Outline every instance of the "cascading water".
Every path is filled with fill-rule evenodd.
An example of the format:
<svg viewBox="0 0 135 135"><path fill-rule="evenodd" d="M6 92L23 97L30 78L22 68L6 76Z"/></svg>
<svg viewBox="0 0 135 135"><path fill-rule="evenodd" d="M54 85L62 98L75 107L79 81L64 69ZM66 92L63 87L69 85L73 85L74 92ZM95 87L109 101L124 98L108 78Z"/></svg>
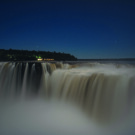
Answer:
<svg viewBox="0 0 135 135"><path fill-rule="evenodd" d="M41 97L48 100L47 102L52 99L58 99L58 101L65 103L65 101L72 103L79 107L84 113L88 115L89 120L95 122L100 124L98 125L116 123L125 122L126 128L129 123L135 123L131 120L134 118L135 98L135 67L131 65L106 64L94 63L73 64L51 63L33 63L31 62L27 63L21 62L23 63L11 63L5 62L0 64L0 93L1 103L7 99L13 99L18 98L25 99L31 97ZM6 133L3 124L3 132ZM5 117L8 115L4 115ZM2 124L0 121L0 125Z"/></svg>

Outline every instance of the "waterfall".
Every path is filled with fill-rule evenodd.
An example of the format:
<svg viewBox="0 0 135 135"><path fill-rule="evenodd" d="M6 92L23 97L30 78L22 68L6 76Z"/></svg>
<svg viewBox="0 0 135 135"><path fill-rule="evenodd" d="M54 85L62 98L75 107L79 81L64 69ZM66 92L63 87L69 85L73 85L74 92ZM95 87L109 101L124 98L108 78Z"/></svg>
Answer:
<svg viewBox="0 0 135 135"><path fill-rule="evenodd" d="M124 118L125 113L127 113L127 107L129 110L129 101L134 100L135 92L135 86L134 88L135 80L135 69L131 68L127 69L126 67L119 69L116 67L111 67L110 66L111 70L107 67L100 65L102 67L80 68L75 68L68 70L62 69L64 70L55 70L51 76L50 82L51 90L55 93L54 95L59 98L64 99L63 98L67 100L76 102L81 106L87 110L88 114L98 121L113 121ZM132 92L132 97L130 93L130 92Z"/></svg>
<svg viewBox="0 0 135 135"><path fill-rule="evenodd" d="M18 96L22 97L31 96L40 96L46 99L54 98L68 102L72 102L78 105L82 109L95 121L101 122L103 123L123 120L132 110L135 105L135 67L131 65L126 65L104 64L96 63L78 64L50 63L26 63L22 62L15 63L5 62L0 64L0 98L10 97L14 97Z"/></svg>
<svg viewBox="0 0 135 135"><path fill-rule="evenodd" d="M0 74L0 94L1 92L0 97L1 97L5 95L6 97L7 93L9 94L12 90L12 87L14 83L13 81L15 79L12 78L14 71L14 69L15 65L10 63L3 63L3 64L0 70L1 71ZM12 81L13 83L11 83Z"/></svg>
<svg viewBox="0 0 135 135"><path fill-rule="evenodd" d="M27 88L27 87L26 84L27 86L27 82L28 76L27 78L28 72L28 63L26 63L26 65L24 75L22 87L22 96L24 96L26 92Z"/></svg>

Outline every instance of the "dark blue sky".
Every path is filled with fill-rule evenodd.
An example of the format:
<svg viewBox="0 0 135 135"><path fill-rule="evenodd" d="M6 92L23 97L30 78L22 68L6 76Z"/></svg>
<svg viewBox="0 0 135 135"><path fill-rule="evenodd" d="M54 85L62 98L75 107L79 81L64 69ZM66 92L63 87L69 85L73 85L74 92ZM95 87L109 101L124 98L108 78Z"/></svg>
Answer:
<svg viewBox="0 0 135 135"><path fill-rule="evenodd" d="M16 0L4 1L0 3L0 48L8 49L10 48L17 49L21 49L51 51L70 53L74 55L78 58L108 58L135 57L135 2L128 0L127 1L121 0L104 1L92 0L41 0L34 1L26 0L20 1L22 0L14 1Z"/></svg>

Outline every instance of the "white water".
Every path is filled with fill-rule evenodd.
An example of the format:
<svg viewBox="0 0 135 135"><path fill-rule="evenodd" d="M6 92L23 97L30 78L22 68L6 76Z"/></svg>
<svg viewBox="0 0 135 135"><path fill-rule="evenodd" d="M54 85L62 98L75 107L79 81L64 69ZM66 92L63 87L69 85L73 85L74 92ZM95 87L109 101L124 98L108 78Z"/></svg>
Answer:
<svg viewBox="0 0 135 135"><path fill-rule="evenodd" d="M1 99L0 104L0 135L11 134L38 134L55 135L59 134L64 135L68 134L77 135L87 134L94 135L112 135L114 134L119 135L135 134L134 126L135 122L135 67L130 65L122 65L106 64L92 63L76 65L62 64L50 64L42 63L41 66L42 73L40 77L39 76L40 73L37 69L36 65L34 64L30 67L31 66L27 63L23 70L22 62L15 65L15 63L0 63L0 95ZM39 88L38 93L32 93L37 89L35 88ZM37 96L30 96L30 93L35 95ZM37 84L35 83L35 79L39 83ZM16 93L18 93L16 97Z"/></svg>

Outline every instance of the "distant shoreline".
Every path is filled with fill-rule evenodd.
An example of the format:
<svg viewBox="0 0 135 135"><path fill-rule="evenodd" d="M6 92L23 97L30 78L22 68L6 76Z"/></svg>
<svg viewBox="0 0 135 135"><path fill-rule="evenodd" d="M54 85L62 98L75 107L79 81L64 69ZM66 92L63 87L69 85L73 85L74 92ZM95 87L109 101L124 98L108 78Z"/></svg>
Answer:
<svg viewBox="0 0 135 135"><path fill-rule="evenodd" d="M103 59L77 59L77 61L135 61L135 58L105 58Z"/></svg>
<svg viewBox="0 0 135 135"><path fill-rule="evenodd" d="M93 61L93 62L97 61L101 62L104 61L108 62L109 60L110 62L117 61L129 61L133 62L131 61L135 62L135 58L120 58L118 59L79 59L75 60L75 61L76 63L77 61L80 62L78 61L82 62L80 61L85 62L85 61L88 62ZM44 60L40 61L36 60L17 60L19 61L15 60L0 60L0 62L49 62L53 63L58 62L70 62L70 60L61 60L48 61ZM74 61L74 60L71 60L73 63Z"/></svg>
<svg viewBox="0 0 135 135"><path fill-rule="evenodd" d="M55 52L54 50L54 52L46 51L39 51L31 50L33 51L25 50L21 50L11 49L7 50L3 49L0 49L0 61L37 61L35 60L40 61L51 61L49 60L54 61L74 61L78 59L74 56L68 53Z"/></svg>

